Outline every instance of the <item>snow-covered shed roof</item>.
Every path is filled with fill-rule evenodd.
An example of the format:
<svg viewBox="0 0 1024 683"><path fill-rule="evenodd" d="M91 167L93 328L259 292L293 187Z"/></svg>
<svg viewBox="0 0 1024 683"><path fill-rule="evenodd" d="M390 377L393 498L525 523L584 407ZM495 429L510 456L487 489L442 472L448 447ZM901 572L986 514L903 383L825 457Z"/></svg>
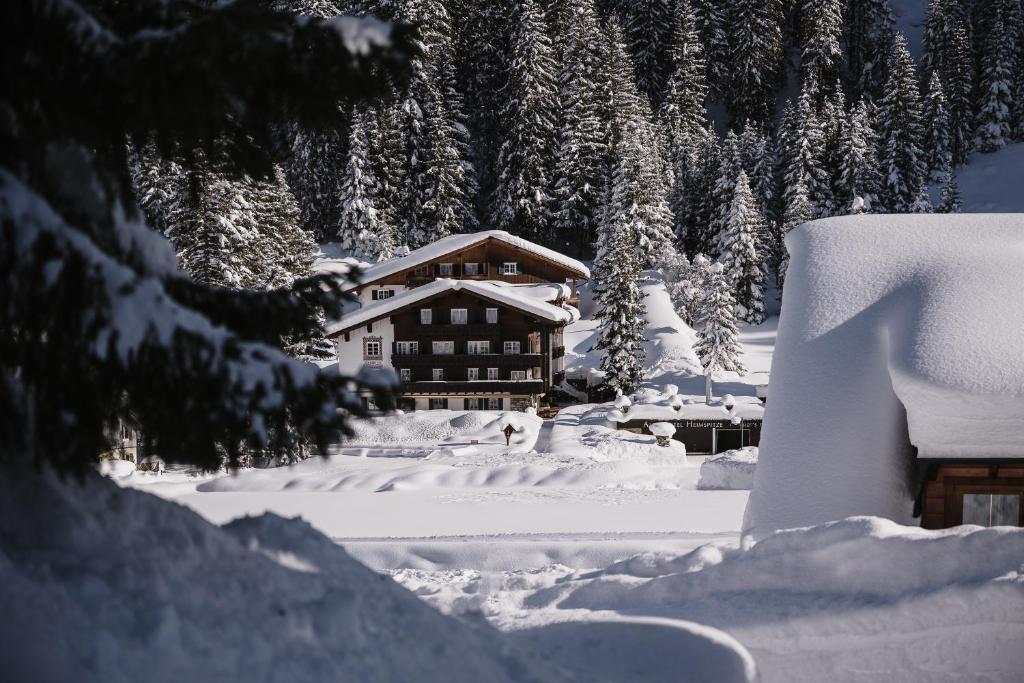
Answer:
<svg viewBox="0 0 1024 683"><path fill-rule="evenodd" d="M771 397L767 404L759 468L745 523L753 531L811 524L864 513L909 522L912 508L912 445L920 458L1024 458L1024 214L960 215L871 215L825 219L805 224L791 232L785 242L791 255L772 369Z"/></svg>
<svg viewBox="0 0 1024 683"><path fill-rule="evenodd" d="M590 271L583 263L553 250L534 243L501 230L490 230L473 233L450 235L418 249L412 251L406 256L392 259L370 266L364 270L359 282L348 285L349 289L368 284L426 262L434 260L450 253L468 248L490 239L498 240L565 268L580 278L589 279Z"/></svg>
<svg viewBox="0 0 1024 683"><path fill-rule="evenodd" d="M715 399L709 406L703 396L687 396L676 393L674 385L669 385L664 392L639 392L629 401L615 400L615 409L609 413L608 420L623 423L635 420L654 421L693 420L728 420L736 417L742 420L761 420L765 411L763 405L755 396L739 396L732 399L733 407L731 411L724 406L722 399Z"/></svg>
<svg viewBox="0 0 1024 683"><path fill-rule="evenodd" d="M346 316L340 321L327 326L328 336L335 336L389 315L395 311L450 291L465 291L490 301L496 302L551 322L562 323L572 323L580 317L578 311L571 306L552 303L564 299L567 293L564 285L553 284L517 285L501 282L451 279L441 278L416 288L404 291L390 298L359 309Z"/></svg>

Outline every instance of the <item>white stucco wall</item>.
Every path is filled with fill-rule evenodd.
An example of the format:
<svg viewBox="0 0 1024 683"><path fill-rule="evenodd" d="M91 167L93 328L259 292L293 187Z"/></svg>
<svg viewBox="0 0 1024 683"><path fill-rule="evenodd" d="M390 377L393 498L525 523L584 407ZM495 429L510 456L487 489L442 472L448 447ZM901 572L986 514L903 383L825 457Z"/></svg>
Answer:
<svg viewBox="0 0 1024 683"><path fill-rule="evenodd" d="M392 348L394 340L394 329L388 318L383 318L372 323L372 331L367 332L366 325L349 332L349 341L345 341L344 334L335 339L338 355L339 370L344 374L353 374L359 370L364 363L363 352L363 340L367 337L380 337L382 344L382 359L381 364L385 367L393 367L391 362Z"/></svg>

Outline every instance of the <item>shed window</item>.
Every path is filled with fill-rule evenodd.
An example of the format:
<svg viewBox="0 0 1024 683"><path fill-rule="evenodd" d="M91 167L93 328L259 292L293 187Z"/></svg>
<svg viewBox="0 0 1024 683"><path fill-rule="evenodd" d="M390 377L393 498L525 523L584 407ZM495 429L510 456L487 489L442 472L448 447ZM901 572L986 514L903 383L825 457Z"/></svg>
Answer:
<svg viewBox="0 0 1024 683"><path fill-rule="evenodd" d="M504 262L502 265L502 275L514 275L518 274L518 266L517 262Z"/></svg>
<svg viewBox="0 0 1024 683"><path fill-rule="evenodd" d="M438 265L438 272L440 276L444 277L448 277L452 276L453 272L453 263L442 263Z"/></svg>
<svg viewBox="0 0 1024 683"><path fill-rule="evenodd" d="M965 493L963 497L963 509L962 524L972 524L986 527L999 526L1020 526L1021 494Z"/></svg>
<svg viewBox="0 0 1024 683"><path fill-rule="evenodd" d="M474 276L480 274L480 264L475 262L468 262L463 264L463 274L467 276Z"/></svg>
<svg viewBox="0 0 1024 683"><path fill-rule="evenodd" d="M501 403L502 399L498 398L486 398L487 410L500 410L502 407Z"/></svg>

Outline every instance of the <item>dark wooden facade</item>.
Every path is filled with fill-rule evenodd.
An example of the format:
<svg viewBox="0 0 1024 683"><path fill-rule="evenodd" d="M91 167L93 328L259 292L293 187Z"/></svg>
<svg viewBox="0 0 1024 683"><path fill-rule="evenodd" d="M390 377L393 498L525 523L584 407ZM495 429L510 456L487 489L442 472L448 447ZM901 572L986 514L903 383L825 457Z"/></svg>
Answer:
<svg viewBox="0 0 1024 683"><path fill-rule="evenodd" d="M416 287L443 278L501 281L517 284L556 283L572 282L571 300L576 299L576 282L580 279L585 279L585 275L554 261L548 260L531 251L519 248L492 237L473 245L446 253L434 259L413 265L399 272L363 283L356 291L390 285ZM517 269L516 274L505 274L504 263L516 263ZM451 264L451 274L442 273L442 264ZM468 263L476 266L476 273L469 273Z"/></svg>
<svg viewBox="0 0 1024 683"><path fill-rule="evenodd" d="M678 428L672 438L684 444L688 454L700 455L707 454L714 454L747 446L758 446L762 423L761 419L744 419L738 424L734 424L728 419L717 420L713 419L637 419L619 423L617 428L651 435L649 425L655 422L669 422Z"/></svg>
<svg viewBox="0 0 1024 683"><path fill-rule="evenodd" d="M957 461L924 459L919 461L923 471L923 479L917 503L922 527L930 529L946 528L966 523L973 523L985 526L1001 525L1024 526L1024 460L975 460Z"/></svg>
<svg viewBox="0 0 1024 683"><path fill-rule="evenodd" d="M564 323L544 320L509 305L502 301L464 290L449 290L391 311L387 317L393 329L394 340L390 349L390 364L402 378L401 394L405 396L471 397L477 395L539 398L564 378L559 359L563 357L562 334ZM485 353L471 352L470 342L487 342L490 350ZM454 323L452 309L466 309L466 323ZM452 344L452 353L434 353L434 342ZM505 352L506 342L519 343L519 353ZM497 319L488 323L488 309L497 309ZM423 310L429 310L431 323L421 323ZM434 369L443 371L443 379L439 381L434 378ZM372 331L376 320L358 326ZM415 353L405 345L410 342L416 343ZM340 332L348 342L351 330ZM497 378L488 374L489 368L497 370ZM476 379L471 378L470 369L476 369ZM524 373L514 380L513 373Z"/></svg>

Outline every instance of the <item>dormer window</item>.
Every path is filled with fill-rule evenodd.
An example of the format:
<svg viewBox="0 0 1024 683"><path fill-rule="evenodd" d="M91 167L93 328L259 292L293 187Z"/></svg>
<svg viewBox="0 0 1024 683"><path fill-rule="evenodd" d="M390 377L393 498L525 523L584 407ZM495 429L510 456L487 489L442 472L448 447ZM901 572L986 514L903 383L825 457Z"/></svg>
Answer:
<svg viewBox="0 0 1024 683"><path fill-rule="evenodd" d="M502 265L502 275L517 275L519 271L518 270L518 262L504 262Z"/></svg>
<svg viewBox="0 0 1024 683"><path fill-rule="evenodd" d="M453 274L453 263L442 263L438 265L438 272L439 276L444 277L451 277Z"/></svg>

